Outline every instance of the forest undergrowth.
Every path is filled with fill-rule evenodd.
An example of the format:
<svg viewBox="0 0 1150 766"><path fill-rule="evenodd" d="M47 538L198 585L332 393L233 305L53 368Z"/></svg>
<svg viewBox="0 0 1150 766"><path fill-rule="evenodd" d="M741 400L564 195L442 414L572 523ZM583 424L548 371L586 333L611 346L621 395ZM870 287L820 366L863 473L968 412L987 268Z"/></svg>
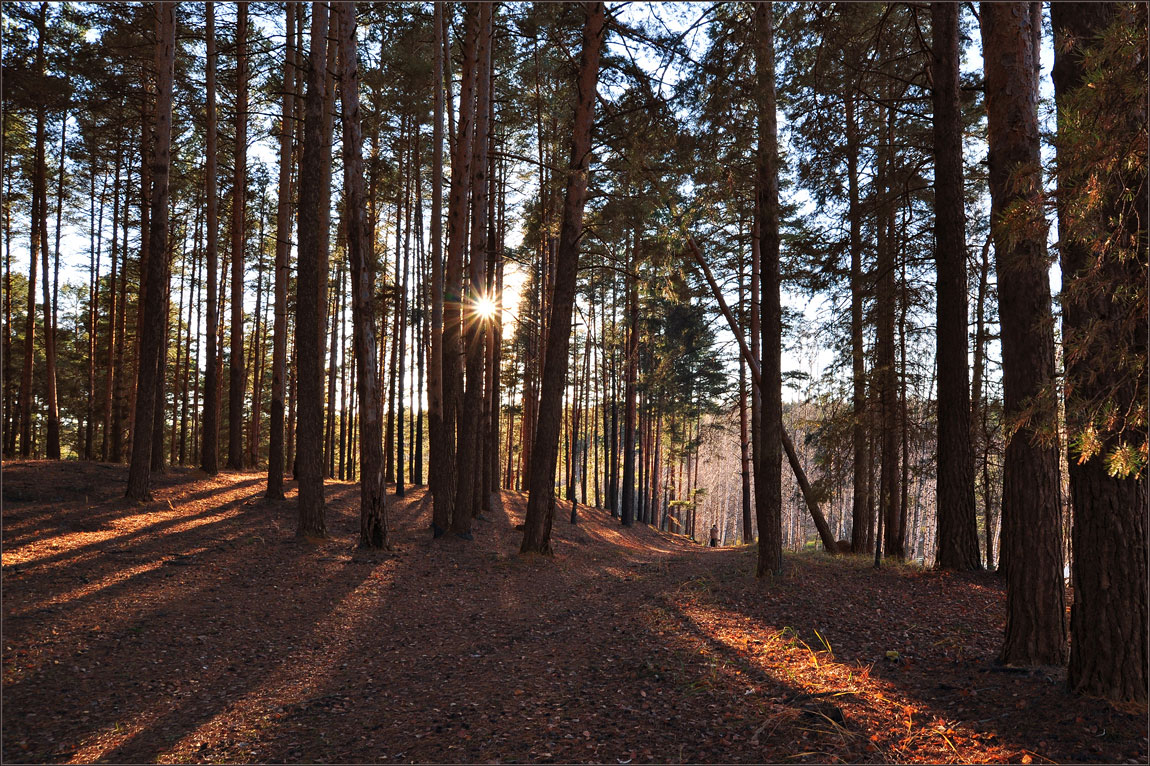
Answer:
<svg viewBox="0 0 1150 766"><path fill-rule="evenodd" d="M1146 712L1069 695L1062 668L1018 669L995 665L1005 617L1004 587L996 575L944 573L811 553L787 556L784 577L756 581L751 547L710 549L642 525L625 530L606 512L580 506L578 525L569 524L567 502L556 509L553 558L517 554L526 497L504 492L502 511L474 523L475 541L430 538L430 504L422 487L390 500L391 552L357 551L358 484L328 483L328 541L294 539L295 482L282 503L264 500L264 475L172 469L155 479L154 502L138 505L122 499L128 467L93 463L28 461L4 463L3 486L3 762L18 762L875 762L1147 762Z"/></svg>

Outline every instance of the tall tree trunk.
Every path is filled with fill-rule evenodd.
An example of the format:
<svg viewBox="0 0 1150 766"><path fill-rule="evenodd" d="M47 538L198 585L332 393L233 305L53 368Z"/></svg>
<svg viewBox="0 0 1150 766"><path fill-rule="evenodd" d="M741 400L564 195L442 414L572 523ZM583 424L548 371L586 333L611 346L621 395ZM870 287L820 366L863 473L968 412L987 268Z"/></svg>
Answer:
<svg viewBox="0 0 1150 766"><path fill-rule="evenodd" d="M126 497L138 501L150 500L151 446L156 387L158 383L159 362L164 330L163 312L165 292L163 283L165 254L167 250L169 190L168 185L176 36L175 4L158 2L154 4L156 24L155 65L157 80L157 95L155 111L155 142L152 154L152 189L149 249L153 255L147 262L145 301L139 356L137 392L135 407L135 431L132 438L132 452Z"/></svg>
<svg viewBox="0 0 1150 766"><path fill-rule="evenodd" d="M12 393L12 385L14 376L12 343L14 335L12 324L12 242L11 219L13 173L12 168L12 153L4 142L0 142L0 151L3 151L3 174L7 184L3 207L5 255L4 282L4 327L3 352L3 456L12 457L15 452L15 438L17 427L16 409ZM115 222L112 233L115 234Z"/></svg>
<svg viewBox="0 0 1150 766"><path fill-rule="evenodd" d="M1139 310L1141 322L1130 321L1130 307L1111 287L1146 283L1146 228L1137 219L1148 208L1145 174L1127 171L1114 180L1105 206L1093 213L1095 220L1077 220L1071 199L1097 170L1084 169L1073 144L1074 128L1085 115L1078 115L1071 101L1076 91L1088 84L1081 55L1112 22L1121 21L1127 29L1142 29L1142 44L1145 51L1146 7L1131 11L1120 4L1071 3L1051 5L1052 22L1057 37L1053 75L1060 122L1059 159L1059 236L1062 271L1066 286L1063 293L1063 322L1066 353L1066 407L1069 432L1074 438L1092 428L1099 409L1109 403L1119 411L1131 411L1146 399L1145 377L1105 361L1115 350L1146 360L1145 303ZM1110 432L1102 436L1099 454L1069 454L1069 480L1074 509L1073 540L1073 589L1068 685L1075 692L1117 701L1145 704L1147 697L1147 480L1145 467L1140 475L1114 476L1107 470L1107 456L1122 444L1121 438ZM1114 239L1111 248L1125 248L1142 256L1123 258L1113 251L1099 253L1085 231L1109 231ZM1131 125L1138 110L1117 106L1107 115L1090 114L1086 119ZM1136 446L1146 441L1144 424L1126 437ZM1141 96L1141 135L1145 136L1145 91Z"/></svg>
<svg viewBox="0 0 1150 766"><path fill-rule="evenodd" d="M550 552L550 531L554 515L554 476L557 454L563 390L566 376L567 354L576 288L583 211L586 194L601 46L605 35L605 4L601 2L585 3L586 15L577 84L577 101L575 105L571 154L561 229L539 413L530 479L530 490L521 552Z"/></svg>
<svg viewBox="0 0 1150 766"><path fill-rule="evenodd" d="M297 536L325 537L322 430L324 397L323 368L325 324L327 258L324 243L328 237L329 219L330 158L327 148L330 136L325 136L326 41L328 32L328 5L317 1L312 7L310 54L306 64L308 86L305 103L305 137L300 172L299 212L300 217L298 255L296 315L296 369L298 391L296 441L296 474L299 482Z"/></svg>
<svg viewBox="0 0 1150 766"><path fill-rule="evenodd" d="M287 296L290 277L289 264L291 246L293 189L292 184L292 165L293 149L292 134L296 95L293 78L298 64L296 48L294 44L294 32L297 3L289 1L285 5L285 30L288 38L283 69L283 94L280 129L280 160L277 208L274 292L274 315L268 477L266 497L273 500L283 499L285 386L287 351Z"/></svg>
<svg viewBox="0 0 1150 766"><path fill-rule="evenodd" d="M444 463L436 469L443 468L444 513L436 511L436 517L446 521L451 529L456 529L462 524L469 528L470 521L464 522L457 517L468 513L468 508L459 505L458 485L463 481L457 474L460 448L464 443L455 439L456 421L462 422L461 400L463 392L461 357L463 252L467 234L468 193L475 111L474 99L477 74L477 46L479 34L479 9L473 4L467 4L463 44L463 65L459 99L458 132L453 149L448 220L448 247L445 274L442 389L444 413ZM432 534L442 534L438 528Z"/></svg>
<svg viewBox="0 0 1150 766"><path fill-rule="evenodd" d="M330 344L328 350L327 383L327 414L325 422L325 478L335 478L335 442L337 410L337 355L341 346L340 337L343 326L344 290L344 272L342 262L337 264L335 289L332 294L330 310L331 322ZM346 227L346 205L340 225L341 229ZM334 16L332 20L338 23L338 16Z"/></svg>
<svg viewBox="0 0 1150 766"><path fill-rule="evenodd" d="M235 115L235 144L231 231L231 311L229 377L229 408L228 469L243 470L243 435L245 384L243 337L243 314L245 251L246 239L245 235L248 96L247 45L248 5L246 1L237 2L236 54L237 68L237 85Z"/></svg>
<svg viewBox="0 0 1150 766"><path fill-rule="evenodd" d="M40 187L40 219L32 224L40 226L40 249L43 278L45 378L46 435L45 452L47 459L59 459L61 455L60 434L60 421L57 384L56 359L56 341L54 289L48 278L47 204L45 146L43 141L38 138L37 144L35 178ZM43 48L46 31L46 12L42 11L38 19L38 45L39 71L44 74ZM62 205L64 148L67 119L66 112L62 119L61 140L60 177L57 219L59 222L59 209ZM59 245L57 241L56 253L58 270Z"/></svg>
<svg viewBox="0 0 1150 766"><path fill-rule="evenodd" d="M622 481L620 516L623 527L633 524L635 513L635 459L636 399L639 321L638 292L638 272L640 257L639 251L641 240L639 227L635 226L629 273L626 278L628 323L626 347L623 438L622 463Z"/></svg>
<svg viewBox="0 0 1150 766"><path fill-rule="evenodd" d="M218 294L218 182L217 175L216 52L214 2L207 2L205 7L207 52L206 61L206 88L207 92L206 127L205 188L206 199L207 319L205 331L207 346L205 373L203 423L201 441L201 467L206 473L214 475L218 472L219 411L220 382L218 376L219 307L216 298Z"/></svg>
<svg viewBox="0 0 1150 766"><path fill-rule="evenodd" d="M185 224L181 229L182 252L178 302L176 315L177 319L175 331L177 353L173 378L173 396L181 395L181 390L178 382L183 378L181 372L183 361L183 346L181 339L183 325L183 311L186 282L187 262L187 228ZM168 460L169 464L175 464L177 457L177 439L176 435L178 406L178 401L173 411L169 443L169 453Z"/></svg>
<svg viewBox="0 0 1150 766"><path fill-rule="evenodd" d="M35 303L36 277L41 248L46 248L40 223L43 216L42 210L45 203L45 180L44 155L46 107L41 101L36 108L34 167L30 222L29 275L27 290L28 306L25 319L24 354L20 392L20 421L21 437L20 456L28 459L32 453L32 394L35 324ZM37 71L43 72L45 64L44 51L48 2L42 2L37 20L38 39L37 46ZM47 282L46 269L43 278Z"/></svg>
<svg viewBox="0 0 1150 766"><path fill-rule="evenodd" d="M868 500L869 466L867 427L867 410L865 368L863 295L864 291L862 258L863 254L858 168L860 150L856 114L856 96L852 89L845 95L849 235L850 256L852 383L852 523L851 552L857 554L869 552L867 533L873 522L869 515L870 507Z"/></svg>
<svg viewBox="0 0 1150 766"><path fill-rule="evenodd" d="M109 351L110 355L114 352L114 366L117 372L114 378L114 398L112 420L112 435L110 447L110 459L117 463L123 461L123 422L127 397L126 388L128 375L124 360L127 334L127 264L129 217L129 201L131 184L130 169L125 180L125 194L122 210L121 275L118 294L115 334L121 340ZM129 169L131 164L129 157Z"/></svg>
<svg viewBox="0 0 1150 766"><path fill-rule="evenodd" d="M153 410L151 472L162 474L166 471L164 460L164 439L167 375L170 335L170 308L172 252L175 240L174 225L170 224L167 236L168 246L159 254L163 269L161 305L162 329L155 389L155 405ZM156 256L149 252L149 258Z"/></svg>
<svg viewBox="0 0 1150 766"><path fill-rule="evenodd" d="M500 374L502 339L503 295L503 217L506 201L504 180L495 173L496 161L491 151L490 167L492 190L489 195L487 281L487 292L494 306L493 315L487 324L486 345L486 357L485 408L487 415L484 438L484 493L482 499L482 509L492 513L500 506L499 491L500 446L499 427L501 394L500 389ZM494 120L495 95L493 89L490 105L491 135L495 135Z"/></svg>
<svg viewBox="0 0 1150 766"><path fill-rule="evenodd" d="M476 88L475 123L470 170L472 205L467 292L461 308L466 358L466 385L459 417L455 511L451 529L460 537L471 540L471 521L480 508L477 503L481 489L480 436L480 413L482 405L485 318L478 310L485 282L487 239L486 217L488 185L489 100L491 96L491 81L488 60L491 48L492 6L483 2L479 7L478 34L476 54Z"/></svg>
<svg viewBox="0 0 1150 766"><path fill-rule="evenodd" d="M360 433L359 448L361 469L360 494L360 547L387 548L389 543L381 448L382 438L374 303L375 281L367 238L367 230L359 89L355 4L341 3L335 6L338 15L341 80L341 92L347 228L347 245L352 277L352 304Z"/></svg>
<svg viewBox="0 0 1150 766"><path fill-rule="evenodd" d="M995 569L994 538L989 470L990 437L988 426L988 408L983 399L983 393L986 362L987 331L986 326L986 309L990 264L990 249L993 239L988 235L982 248L979 271L976 305L976 325L973 355L972 388L972 442L980 446L980 456L984 513L984 527L987 571Z"/></svg>
<svg viewBox="0 0 1150 766"><path fill-rule="evenodd" d="M117 299L117 278L126 279L118 274L118 229L120 217L120 191L122 156L122 144L117 135L117 146L113 194L112 237L110 256L111 266L108 295L108 305L107 362L105 372L103 414L103 431L100 455L102 461L113 460L111 452L113 420L113 396L116 378L115 352L119 336L116 322L119 310L119 303Z"/></svg>
<svg viewBox="0 0 1150 766"><path fill-rule="evenodd" d="M876 351L876 370L879 388L881 467L879 481L879 512L883 517L885 555L902 558L904 554L898 535L899 526L898 515L898 431L897 376L895 357L896 263L896 245L893 227L894 205L892 177L894 162L893 129L893 110L881 104L878 111L882 134L878 150L876 194Z"/></svg>
<svg viewBox="0 0 1150 766"><path fill-rule="evenodd" d="M753 538L751 472L750 441L748 430L748 390L746 378L746 362L740 355L739 364L739 405L740 427L740 465L741 487L741 531L743 544L750 543ZM745 327L746 315L744 301L742 252L740 248L740 263L738 283L740 321Z"/></svg>
<svg viewBox="0 0 1150 766"><path fill-rule="evenodd" d="M419 310L418 337L416 349L417 383L412 397L413 437L411 481L416 486L423 484L423 460L424 414L422 403L425 392L425 372L428 341L428 313L426 308L428 297L427 255L423 237L424 221L422 200L423 190L422 182L421 133L417 130L416 141L416 184L415 209L417 244Z"/></svg>
<svg viewBox="0 0 1150 766"><path fill-rule="evenodd" d="M937 272L937 302L936 341L938 372L937 547L936 566L948 569L978 569L980 565L974 486L967 357L967 292L961 113L959 103L959 6L945 2L931 3L933 39L932 51L935 173L935 257Z"/></svg>
<svg viewBox="0 0 1150 766"><path fill-rule="evenodd" d="M989 168L1000 312L1005 421L1009 429L1004 461L1002 546L1007 580L1007 619L1002 661L1012 664L1060 664L1066 660L1066 637L1058 446L1048 435L1057 433L1053 333L1047 264L1046 227L1039 201L1042 187L1037 113L1038 69L1032 38L1041 22L1028 3L984 3L980 6L988 116Z"/></svg>
<svg viewBox="0 0 1150 766"><path fill-rule="evenodd" d="M757 520L759 533L757 576L782 573L781 528L782 483L781 479L782 397L781 364L782 332L779 256L778 150L776 117L773 3L760 3L755 6L758 127L757 208L760 235L761 311L761 374L762 419L758 445L762 450L755 478Z"/></svg>
<svg viewBox="0 0 1150 766"><path fill-rule="evenodd" d="M401 497L405 495L404 476L404 404L407 343L409 324L409 288L412 196L411 192L415 167L412 133L418 133L417 121L409 131L407 138L408 146L405 178L403 230L404 236L402 251L397 248L397 286L399 293L397 304L397 323L398 331L397 354L398 358L397 373L398 393L397 397L396 468L396 496Z"/></svg>
<svg viewBox="0 0 1150 766"><path fill-rule="evenodd" d="M444 378L445 366L444 347L444 272L442 238L442 222L444 110L444 21L443 4L435 3L433 11L435 40L434 63L434 118L432 140L431 215L430 231L431 241L431 355L428 371L429 473L428 482L433 501L433 535L438 537L449 527L454 498L453 464L454 460L453 436L445 419Z"/></svg>
<svg viewBox="0 0 1150 766"><path fill-rule="evenodd" d="M255 309L253 317L254 327L251 334L249 356L251 368L252 388L250 415L247 438L247 464L253 468L258 467L261 429L264 353L264 336L266 332L266 324L263 320L264 297L264 253L262 243L264 242L266 218L265 194L261 194L260 221L257 241L260 245L257 250L257 285Z"/></svg>

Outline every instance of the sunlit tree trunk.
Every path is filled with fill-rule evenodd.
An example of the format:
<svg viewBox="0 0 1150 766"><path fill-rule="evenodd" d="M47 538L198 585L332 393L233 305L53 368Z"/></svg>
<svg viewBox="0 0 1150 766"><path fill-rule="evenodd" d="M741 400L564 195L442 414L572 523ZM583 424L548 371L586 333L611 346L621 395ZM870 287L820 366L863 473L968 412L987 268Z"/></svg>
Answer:
<svg viewBox="0 0 1150 766"><path fill-rule="evenodd" d="M209 1L205 6L207 51L206 62L206 89L207 93L206 128L205 185L206 202L207 318L205 330L207 345L205 372L203 421L201 443L201 467L207 474L216 474L218 470L219 416L220 382L218 376L218 361L219 309L216 297L218 293L218 223L216 79L216 55L214 3Z"/></svg>
<svg viewBox="0 0 1150 766"><path fill-rule="evenodd" d="M287 351L287 303L292 226L292 204L293 200L292 173L293 144L292 139L293 119L296 96L293 79L298 65L294 37L297 3L288 1L285 5L285 30L288 39L283 67L282 98L279 145L280 153L279 182L277 208L274 284L274 312L268 477L266 496L276 501L283 498L285 390Z"/></svg>
<svg viewBox="0 0 1150 766"><path fill-rule="evenodd" d="M585 3L586 15L577 84L577 99L574 112L571 155L565 197L546 355L532 467L529 482L530 490L521 552L550 552L550 531L554 515L554 476L557 454L563 390L567 369L567 354L575 296L584 203L586 196L601 46L605 35L605 4L601 2Z"/></svg>
<svg viewBox="0 0 1150 766"><path fill-rule="evenodd" d="M307 92L305 99L305 135L299 182L299 230L296 314L296 370L298 391L296 441L296 475L299 482L297 536L325 537L322 430L324 396L323 371L326 295L327 252L324 243L328 236L329 217L330 159L324 112L325 103L328 20L327 3L317 2L312 5L310 54L306 62Z"/></svg>
<svg viewBox="0 0 1150 766"><path fill-rule="evenodd" d="M1066 658L1065 604L1057 433L1053 329L1047 264L1046 227L1041 207L1040 139L1037 120L1038 64L1033 37L1041 23L1030 3L983 3L980 7L988 113L989 172L999 296L1005 421L1010 432L1005 450L1002 509L1003 529L1002 550L1007 580L1007 619L1002 661L1012 664L1061 664Z"/></svg>
<svg viewBox="0 0 1150 766"><path fill-rule="evenodd" d="M169 190L168 186L175 51L175 4L156 2L154 6L156 25L155 65L157 80L157 95L155 109L155 142L152 154L152 189L149 249L154 256L148 259L146 277L146 293L140 347L132 452L126 497L138 501L150 500L149 483L150 479L152 431L160 353L162 348L165 261L164 254L167 250Z"/></svg>
<svg viewBox="0 0 1150 766"><path fill-rule="evenodd" d="M241 471L244 465L243 450L243 436L245 381L243 334L245 243L247 125L248 95L247 42L248 11L247 2L236 3L237 15L236 40L237 84L235 114L235 143L231 229L231 310L229 376L228 468Z"/></svg>
<svg viewBox="0 0 1150 766"><path fill-rule="evenodd" d="M1064 279L1063 306L1068 431L1074 437L1092 427L1096 409L1109 400L1121 410L1136 407L1146 399L1145 369L1139 377L1103 361L1117 349L1146 359L1145 304L1141 308L1141 323L1126 324L1129 308L1109 287L1135 284L1146 279L1146 226L1136 218L1148 208L1145 173L1127 170L1110 182L1132 192L1128 201L1121 201L1118 188L1107 191L1113 198L1094 212L1095 221L1080 221L1083 213L1072 209L1071 197L1094 169L1083 172L1071 140L1075 124L1085 116L1076 114L1071 101L1077 89L1097 86L1086 77L1081 56L1111 24L1120 23L1127 29L1142 29L1142 55L1145 51L1146 7L1119 4L1070 3L1051 5L1051 19L1056 33L1054 81L1061 133L1058 145L1060 255ZM1140 475L1114 476L1107 469L1108 454L1122 443L1111 433L1100 436L1099 454L1069 454L1070 489L1074 507L1073 542L1073 602L1068 682L1073 691L1116 701L1146 704L1147 695L1147 469ZM1113 252L1098 253L1080 230L1085 222L1111 234L1111 248L1123 247L1142 256L1122 259ZM1129 108L1111 108L1111 114L1090 114L1086 119L1104 124L1139 119ZM1145 68L1141 68L1141 136L1145 137ZM1145 424L1127 436L1132 445L1145 444Z"/></svg>
<svg viewBox="0 0 1150 766"><path fill-rule="evenodd" d="M757 576L782 573L781 526L782 482L781 478L782 400L781 362L782 332L779 250L778 153L776 115L773 3L760 3L755 6L758 127L757 205L755 214L759 221L760 241L759 253L761 281L761 383L762 415L760 436L756 448L763 450L756 469L755 486L757 520L759 533Z"/></svg>

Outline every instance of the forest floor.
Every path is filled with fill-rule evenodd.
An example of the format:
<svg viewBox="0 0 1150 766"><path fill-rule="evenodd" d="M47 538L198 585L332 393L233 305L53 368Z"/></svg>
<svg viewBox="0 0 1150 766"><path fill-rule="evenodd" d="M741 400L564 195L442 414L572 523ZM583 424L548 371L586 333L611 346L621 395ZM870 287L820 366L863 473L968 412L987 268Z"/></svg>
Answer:
<svg viewBox="0 0 1150 766"><path fill-rule="evenodd" d="M20 762L796 762L1147 762L1147 713L1066 694L1062 668L1019 671L994 665L1003 625L1004 594L994 575L960 576L810 553L787 556L785 576L756 582L752 548L708 549L644 526L623 529L604 512L580 506L580 523L572 526L564 502L554 523L554 558L518 555L524 497L505 492L502 511L475 523L475 541L429 538L430 507L422 487L389 502L393 551L356 550L358 485L332 481L328 488L328 542L295 540L295 483L284 502L266 503L262 473L207 475L179 468L154 479L155 502L137 506L122 499L127 469L116 464L9 462L3 468L3 763Z"/></svg>

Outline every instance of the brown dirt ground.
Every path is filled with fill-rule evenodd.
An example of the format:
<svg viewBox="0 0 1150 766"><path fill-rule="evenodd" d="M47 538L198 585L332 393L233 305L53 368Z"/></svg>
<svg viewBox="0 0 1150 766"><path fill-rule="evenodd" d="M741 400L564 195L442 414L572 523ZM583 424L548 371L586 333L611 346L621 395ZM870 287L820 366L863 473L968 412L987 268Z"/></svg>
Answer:
<svg viewBox="0 0 1150 766"><path fill-rule="evenodd" d="M756 583L749 548L707 549L643 526L624 531L605 512L581 507L581 523L571 527L565 503L554 524L555 558L517 555L524 499L505 493L503 510L475 524L475 541L429 539L430 512L422 487L389 502L394 551L356 551L358 487L341 481L328 484L330 540L320 544L294 540L294 482L285 502L266 503L260 473L207 475L180 468L155 479L155 502L138 506L122 499L127 469L114 464L7 462L3 468L3 762L773 762L1022 762L1075 761L1147 763L1146 713L1066 694L1062 669L1008 670L992 664L1002 631L1004 599L999 579L986 575L957 576L809 554L789 556L784 578Z"/></svg>

